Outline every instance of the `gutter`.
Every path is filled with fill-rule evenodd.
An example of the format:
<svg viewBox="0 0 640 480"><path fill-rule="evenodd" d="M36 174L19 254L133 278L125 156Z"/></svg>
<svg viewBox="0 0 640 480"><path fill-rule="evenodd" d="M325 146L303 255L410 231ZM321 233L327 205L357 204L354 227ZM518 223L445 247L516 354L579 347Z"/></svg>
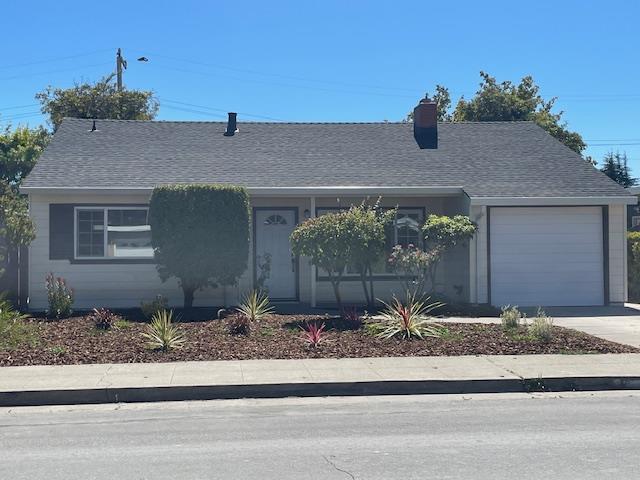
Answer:
<svg viewBox="0 0 640 480"><path fill-rule="evenodd" d="M470 196L470 205L475 206L589 206L612 205L634 205L638 203L638 198L634 196L604 196L582 197L476 197Z"/></svg>

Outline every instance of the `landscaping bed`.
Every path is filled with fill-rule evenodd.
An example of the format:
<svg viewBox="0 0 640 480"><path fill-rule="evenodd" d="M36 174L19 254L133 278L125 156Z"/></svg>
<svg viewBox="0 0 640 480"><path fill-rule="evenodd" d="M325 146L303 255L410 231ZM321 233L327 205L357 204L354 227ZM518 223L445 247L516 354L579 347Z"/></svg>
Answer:
<svg viewBox="0 0 640 480"><path fill-rule="evenodd" d="M15 346L0 348L0 365L33 365L156 362L214 360L263 359L330 358L358 357L486 355L616 353L638 353L640 349L615 343L576 331L553 326L553 337L547 344L529 337L525 326L506 332L499 324L477 324L445 323L446 333L440 338L432 338L405 340L400 338L382 339L370 333L365 328L351 331L342 319L323 315L270 315L255 324L250 335L231 335L224 320L193 321L180 324L186 335L184 347L164 352L147 348L141 334L146 327L143 321L122 321L109 330L99 330L88 317L75 317L59 320L30 319L25 321L32 326L32 340ZM311 347L302 340L299 326L306 321L326 322L326 332L319 347Z"/></svg>

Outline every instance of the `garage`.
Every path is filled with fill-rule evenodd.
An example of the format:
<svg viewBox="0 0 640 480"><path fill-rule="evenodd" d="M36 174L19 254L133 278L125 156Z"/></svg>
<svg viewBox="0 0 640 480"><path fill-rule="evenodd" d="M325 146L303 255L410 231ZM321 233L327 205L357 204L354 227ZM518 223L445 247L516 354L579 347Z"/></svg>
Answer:
<svg viewBox="0 0 640 480"><path fill-rule="evenodd" d="M604 252L606 240L603 235L603 207L493 207L489 209L489 259L490 303L497 306L508 304L522 306L578 306L601 305L605 303L605 275Z"/></svg>

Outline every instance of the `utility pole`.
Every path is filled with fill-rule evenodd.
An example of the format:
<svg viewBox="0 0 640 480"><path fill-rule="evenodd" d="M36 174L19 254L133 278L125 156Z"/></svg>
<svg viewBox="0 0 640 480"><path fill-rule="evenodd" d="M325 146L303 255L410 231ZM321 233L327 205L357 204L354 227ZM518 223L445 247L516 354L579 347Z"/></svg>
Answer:
<svg viewBox="0 0 640 480"><path fill-rule="evenodd" d="M126 60L122 57L121 50L122 49L118 48L116 58L116 63L117 85L117 89L120 93L123 88L123 82L122 78L123 72L123 68L125 69L127 68L127 64Z"/></svg>

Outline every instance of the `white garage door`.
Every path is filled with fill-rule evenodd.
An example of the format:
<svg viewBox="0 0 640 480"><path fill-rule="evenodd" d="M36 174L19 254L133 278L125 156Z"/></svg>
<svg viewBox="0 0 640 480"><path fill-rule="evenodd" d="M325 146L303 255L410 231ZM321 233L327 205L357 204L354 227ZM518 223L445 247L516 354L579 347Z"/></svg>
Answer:
<svg viewBox="0 0 640 480"><path fill-rule="evenodd" d="M523 306L561 306L602 305L604 301L604 281L602 208L598 207L545 207L501 208L493 207L490 211L490 260L491 304L498 306L509 304Z"/></svg>

